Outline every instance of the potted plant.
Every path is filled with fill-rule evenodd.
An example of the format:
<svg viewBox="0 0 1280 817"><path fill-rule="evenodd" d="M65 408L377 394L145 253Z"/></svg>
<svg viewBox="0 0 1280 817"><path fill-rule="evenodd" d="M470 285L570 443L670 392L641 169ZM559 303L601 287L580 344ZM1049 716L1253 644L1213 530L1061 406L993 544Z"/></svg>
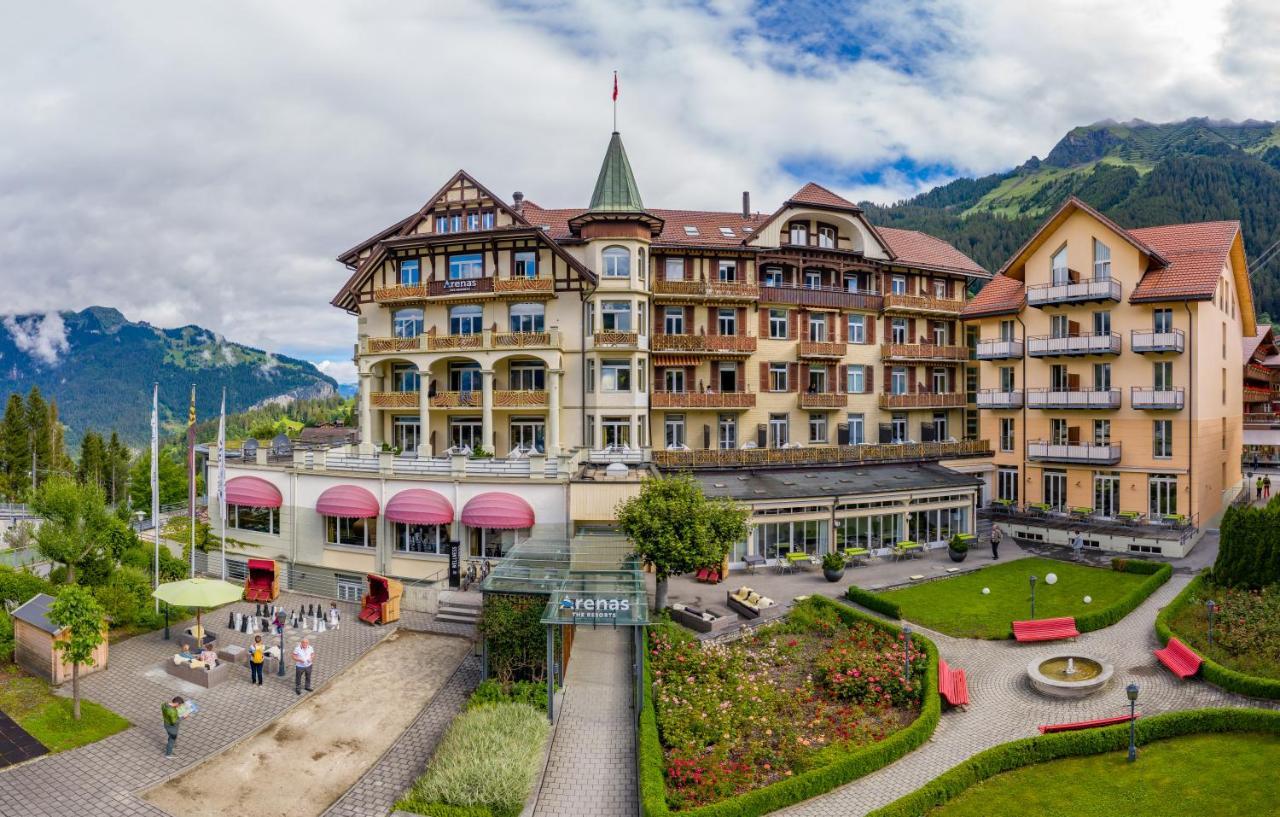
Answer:
<svg viewBox="0 0 1280 817"><path fill-rule="evenodd" d="M948 555L952 561L958 563L964 561L967 555L969 548L968 542L960 537L959 534L953 534L948 543Z"/></svg>
<svg viewBox="0 0 1280 817"><path fill-rule="evenodd" d="M844 559L840 554L833 552L829 552L823 556L822 563L824 577L830 582L837 582L843 577L845 569L845 563Z"/></svg>

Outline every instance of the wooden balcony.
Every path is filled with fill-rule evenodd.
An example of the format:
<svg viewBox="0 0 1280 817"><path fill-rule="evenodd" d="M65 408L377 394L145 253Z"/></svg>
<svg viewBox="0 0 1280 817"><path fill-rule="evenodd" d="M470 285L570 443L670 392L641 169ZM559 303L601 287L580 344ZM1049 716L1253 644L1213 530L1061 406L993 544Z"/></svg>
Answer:
<svg viewBox="0 0 1280 817"><path fill-rule="evenodd" d="M862 292L853 292L831 287L805 287L793 285L761 285L759 292L759 300L763 303L772 303L835 309L847 309L879 312L884 299L876 293Z"/></svg>
<svg viewBox="0 0 1280 817"><path fill-rule="evenodd" d="M544 390L494 390L493 395L493 404L495 408L539 408L548 406L548 392Z"/></svg>
<svg viewBox="0 0 1280 817"><path fill-rule="evenodd" d="M482 406L482 393L479 389L465 392L453 391L438 392L430 397L430 406L434 408L447 408L470 407L478 408Z"/></svg>
<svg viewBox="0 0 1280 817"><path fill-rule="evenodd" d="M723 392L655 391L651 396L651 408L703 409L744 409L753 408L756 404L756 393L743 390L739 392Z"/></svg>
<svg viewBox="0 0 1280 817"><path fill-rule="evenodd" d="M729 335L690 335L654 334L650 340L652 352L708 353L726 355L747 355L755 352L757 347L757 338L749 336Z"/></svg>
<svg viewBox="0 0 1280 817"><path fill-rule="evenodd" d="M886 313L894 312L954 316L958 316L964 308L965 301L961 299L938 298L930 295L913 295L898 293L886 293L883 297L883 308Z"/></svg>
<svg viewBox="0 0 1280 817"><path fill-rule="evenodd" d="M840 393L820 392L800 392L799 397L799 406L803 409L829 409L844 408L848 406L848 395Z"/></svg>
<svg viewBox="0 0 1280 817"><path fill-rule="evenodd" d="M881 356L887 360L941 362L962 362L968 358L968 350L965 346L947 345L931 343L905 344L885 343L881 345Z"/></svg>
<svg viewBox="0 0 1280 817"><path fill-rule="evenodd" d="M512 278L498 278L493 281L493 292L500 297L543 298L554 297L554 279L537 277L533 278L516 277Z"/></svg>
<svg viewBox="0 0 1280 817"><path fill-rule="evenodd" d="M932 460L991 456L991 447L986 439L954 442L946 442L820 446L792 448L761 448L718 450L714 449L681 451L653 450L652 457L654 464L662 468L741 468L745 467L840 464L867 464L926 461Z"/></svg>
<svg viewBox="0 0 1280 817"><path fill-rule="evenodd" d="M1245 377L1248 379L1262 382L1269 386L1272 381L1275 370L1269 368L1255 363L1247 363L1245 366Z"/></svg>
<svg viewBox="0 0 1280 817"><path fill-rule="evenodd" d="M432 280L414 285L401 285L374 289L374 300L379 303L387 303L421 301L431 298L462 296L488 295L494 292L494 279L490 277L447 280Z"/></svg>
<svg viewBox="0 0 1280 817"><path fill-rule="evenodd" d="M638 333L634 332L604 331L598 331L593 334L593 345L598 348L603 347L625 348L634 349L638 347Z"/></svg>
<svg viewBox="0 0 1280 817"><path fill-rule="evenodd" d="M418 408L420 391L405 391L399 392L394 391L390 392L370 392L370 407L383 409L402 408Z"/></svg>
<svg viewBox="0 0 1280 817"><path fill-rule="evenodd" d="M707 301L753 301L759 298L759 289L756 284L744 281L674 281L658 280L653 283L655 301L667 301L692 299Z"/></svg>
<svg viewBox="0 0 1280 817"><path fill-rule="evenodd" d="M847 344L842 342L814 341L801 339L798 345L798 358L843 358L847 350Z"/></svg>
<svg viewBox="0 0 1280 817"><path fill-rule="evenodd" d="M1272 393L1270 389L1250 386L1246 385L1243 389L1243 402L1248 403L1257 403L1270 402L1272 399Z"/></svg>
<svg viewBox="0 0 1280 817"><path fill-rule="evenodd" d="M882 393L879 397L879 406L884 409L936 409L959 408L964 407L966 400L964 393L958 392L931 393L926 392L896 394Z"/></svg>
<svg viewBox="0 0 1280 817"><path fill-rule="evenodd" d="M380 337L363 338L360 351L366 354L380 354L402 352L416 352L425 350L425 335L407 338L393 337L386 338Z"/></svg>

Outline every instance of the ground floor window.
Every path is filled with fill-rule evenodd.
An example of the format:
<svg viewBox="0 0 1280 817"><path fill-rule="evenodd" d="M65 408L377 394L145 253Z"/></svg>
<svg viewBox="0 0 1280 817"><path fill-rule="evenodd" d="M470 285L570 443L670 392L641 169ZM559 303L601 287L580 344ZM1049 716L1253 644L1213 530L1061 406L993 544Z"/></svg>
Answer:
<svg viewBox="0 0 1280 817"><path fill-rule="evenodd" d="M392 528L394 548L397 552L427 554L436 554L445 553L448 536L447 526L400 523L393 523Z"/></svg>
<svg viewBox="0 0 1280 817"><path fill-rule="evenodd" d="M1019 481L1017 468L999 468L996 473L996 495L998 499L1011 501L1015 503L1018 501L1018 495Z"/></svg>
<svg viewBox="0 0 1280 817"><path fill-rule="evenodd" d="M469 536L468 553L471 558L499 558L504 556L519 542L529 538L530 529L502 530L497 529L469 528Z"/></svg>
<svg viewBox="0 0 1280 817"><path fill-rule="evenodd" d="M813 520L809 521L783 522L766 523L758 526L757 532L760 554L768 559L780 558L791 552L802 552L811 555L818 555L826 551L828 542L828 526L826 520Z"/></svg>
<svg viewBox="0 0 1280 817"><path fill-rule="evenodd" d="M855 517L836 520L835 543L836 549L857 548L866 548L870 550L892 546L902 539L902 523L903 517L899 514L882 514L880 515Z"/></svg>
<svg viewBox="0 0 1280 817"><path fill-rule="evenodd" d="M811 444L827 443L827 418L825 414L819 413L809 414L809 440Z"/></svg>
<svg viewBox="0 0 1280 817"><path fill-rule="evenodd" d="M326 544L374 548L376 542L375 524L373 518L353 518L325 516Z"/></svg>
<svg viewBox="0 0 1280 817"><path fill-rule="evenodd" d="M337 595L340 601L359 603L363 597L365 586L364 578L354 576L336 575Z"/></svg>
<svg viewBox="0 0 1280 817"><path fill-rule="evenodd" d="M683 414L666 414L664 420L664 441L667 449L679 449L684 447L686 443L685 426L685 418Z"/></svg>
<svg viewBox="0 0 1280 817"><path fill-rule="evenodd" d="M602 423L603 439L604 447L630 447L631 437L631 422L629 417L602 417Z"/></svg>
<svg viewBox="0 0 1280 817"><path fill-rule="evenodd" d="M395 416L393 420L393 445L403 452L415 452L421 442L419 416Z"/></svg>
<svg viewBox="0 0 1280 817"><path fill-rule="evenodd" d="M482 426L482 421L480 417L450 417L449 424L450 446L456 449L467 448L474 450L481 447L483 437Z"/></svg>
<svg viewBox="0 0 1280 817"><path fill-rule="evenodd" d="M511 449L519 448L527 452L531 451L542 452L546 451L545 438L545 421L540 418L513 418L510 425Z"/></svg>
<svg viewBox="0 0 1280 817"><path fill-rule="evenodd" d="M953 534L968 532L968 514L966 508L955 507L913 511L909 518L908 537L910 541L932 543L948 541Z"/></svg>
<svg viewBox="0 0 1280 817"><path fill-rule="evenodd" d="M1043 475L1043 503L1047 504L1052 510L1064 511L1067 503L1067 480L1065 471L1055 470L1046 470Z"/></svg>
<svg viewBox="0 0 1280 817"><path fill-rule="evenodd" d="M279 534L279 518L277 509L232 504L227 506L227 523L229 527L240 530L272 534Z"/></svg>
<svg viewBox="0 0 1280 817"><path fill-rule="evenodd" d="M1173 475L1152 475L1149 479L1149 516L1153 521L1161 519L1164 515L1173 515L1177 513L1177 477Z"/></svg>
<svg viewBox="0 0 1280 817"><path fill-rule="evenodd" d="M731 415L720 415L718 419L718 445L721 450L734 450L737 446L737 422L735 417Z"/></svg>
<svg viewBox="0 0 1280 817"><path fill-rule="evenodd" d="M1096 514L1108 517L1115 517L1120 511L1120 479L1118 475L1113 473L1097 473L1094 478L1094 494L1093 507Z"/></svg>
<svg viewBox="0 0 1280 817"><path fill-rule="evenodd" d="M775 448L779 448L789 443L789 419L787 414L771 414L769 418L769 445Z"/></svg>

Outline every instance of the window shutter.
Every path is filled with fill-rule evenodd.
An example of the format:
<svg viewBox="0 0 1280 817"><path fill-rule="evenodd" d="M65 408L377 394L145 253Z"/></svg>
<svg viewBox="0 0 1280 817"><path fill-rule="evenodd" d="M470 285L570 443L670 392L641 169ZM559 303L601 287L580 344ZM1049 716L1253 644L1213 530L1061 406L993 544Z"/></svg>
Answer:
<svg viewBox="0 0 1280 817"><path fill-rule="evenodd" d="M769 311L765 308L758 308L759 323L758 336L761 340L769 337Z"/></svg>
<svg viewBox="0 0 1280 817"><path fill-rule="evenodd" d="M834 391L837 393L847 393L847 375L848 367L845 365L840 365L836 367L836 387Z"/></svg>
<svg viewBox="0 0 1280 817"><path fill-rule="evenodd" d="M718 334L718 322L716 308L712 307L706 307L707 321L707 335L714 335Z"/></svg>
<svg viewBox="0 0 1280 817"><path fill-rule="evenodd" d="M788 339L794 340L798 338L797 329L797 310L788 310L787 314L788 322Z"/></svg>
<svg viewBox="0 0 1280 817"><path fill-rule="evenodd" d="M874 366L864 366L864 393L870 393L874 392Z"/></svg>
<svg viewBox="0 0 1280 817"><path fill-rule="evenodd" d="M916 371L915 367L907 367L906 374L907 372L907 389L909 393L916 393L917 391Z"/></svg>
<svg viewBox="0 0 1280 817"><path fill-rule="evenodd" d="M760 392L766 392L771 390L771 385L769 379L769 364L766 362L760 362L759 367L760 374L759 389Z"/></svg>
<svg viewBox="0 0 1280 817"><path fill-rule="evenodd" d="M867 316L864 318L865 326L865 339L867 344L874 344L876 340L876 328L877 322L873 317Z"/></svg>
<svg viewBox="0 0 1280 817"><path fill-rule="evenodd" d="M745 307L738 307L735 313L735 328L737 335L746 337L748 334L746 327L747 311Z"/></svg>
<svg viewBox="0 0 1280 817"><path fill-rule="evenodd" d="M799 363L788 363L788 385L792 392L800 392L799 373Z"/></svg>
<svg viewBox="0 0 1280 817"><path fill-rule="evenodd" d="M694 272L694 258L690 256L684 257L685 276L685 280L692 281Z"/></svg>
<svg viewBox="0 0 1280 817"><path fill-rule="evenodd" d="M907 343L912 344L918 343L919 339L916 333L917 329L917 321L914 317L908 319Z"/></svg>

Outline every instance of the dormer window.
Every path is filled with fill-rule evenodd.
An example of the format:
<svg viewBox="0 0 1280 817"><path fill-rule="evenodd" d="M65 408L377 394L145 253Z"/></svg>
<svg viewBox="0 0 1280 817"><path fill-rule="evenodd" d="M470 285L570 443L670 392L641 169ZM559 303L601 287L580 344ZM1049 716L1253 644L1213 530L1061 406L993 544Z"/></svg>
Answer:
<svg viewBox="0 0 1280 817"><path fill-rule="evenodd" d="M480 214L476 212L466 214L466 229L469 231L474 231L480 229Z"/></svg>
<svg viewBox="0 0 1280 817"><path fill-rule="evenodd" d="M726 238L734 238L735 235L732 228L726 227L720 227L719 230L722 236Z"/></svg>
<svg viewBox="0 0 1280 817"><path fill-rule="evenodd" d="M789 233L789 243L793 245L808 245L808 228L807 224L798 222L790 224Z"/></svg>
<svg viewBox="0 0 1280 817"><path fill-rule="evenodd" d="M837 240L835 228L827 225L820 225L818 228L818 245L820 248L835 249Z"/></svg>
<svg viewBox="0 0 1280 817"><path fill-rule="evenodd" d="M400 262L399 275L399 284L402 286L416 286L420 284L420 263L419 259L402 259Z"/></svg>
<svg viewBox="0 0 1280 817"><path fill-rule="evenodd" d="M698 227L691 225L684 225L684 231L687 237L696 237L700 235Z"/></svg>

